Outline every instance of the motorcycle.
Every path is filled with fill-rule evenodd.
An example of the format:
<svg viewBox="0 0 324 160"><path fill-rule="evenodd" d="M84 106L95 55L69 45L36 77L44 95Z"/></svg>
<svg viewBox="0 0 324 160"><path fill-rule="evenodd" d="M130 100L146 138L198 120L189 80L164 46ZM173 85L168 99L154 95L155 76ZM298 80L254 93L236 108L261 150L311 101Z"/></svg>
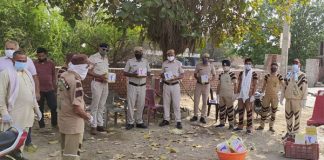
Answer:
<svg viewBox="0 0 324 160"><path fill-rule="evenodd" d="M254 99L253 109L256 114L257 114L256 118L259 116L257 115L261 115L262 111L262 96L260 92L256 91L254 96L255 100Z"/></svg>
<svg viewBox="0 0 324 160"><path fill-rule="evenodd" d="M21 146L23 146L25 141L27 137L27 131L24 130L14 125L5 131L0 133L0 159L7 157L7 155L11 153L12 152L19 150Z"/></svg>

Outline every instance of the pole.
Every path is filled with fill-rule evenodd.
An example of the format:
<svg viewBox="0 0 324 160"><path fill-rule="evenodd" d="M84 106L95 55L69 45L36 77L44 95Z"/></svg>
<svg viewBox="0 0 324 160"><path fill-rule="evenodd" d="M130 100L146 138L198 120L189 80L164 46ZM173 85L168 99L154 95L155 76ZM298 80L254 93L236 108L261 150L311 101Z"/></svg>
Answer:
<svg viewBox="0 0 324 160"><path fill-rule="evenodd" d="M281 55L281 64L280 69L281 67L280 71L282 75L286 75L287 73L288 57L288 51L290 43L290 37L289 33L290 27L287 21L285 19L283 26L282 44L281 53L282 57Z"/></svg>

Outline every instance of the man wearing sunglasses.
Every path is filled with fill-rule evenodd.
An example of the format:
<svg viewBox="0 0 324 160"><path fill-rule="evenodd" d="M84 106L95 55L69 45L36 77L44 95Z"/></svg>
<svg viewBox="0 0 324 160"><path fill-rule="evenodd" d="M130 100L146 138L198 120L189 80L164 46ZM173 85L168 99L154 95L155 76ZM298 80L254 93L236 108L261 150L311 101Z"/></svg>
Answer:
<svg viewBox="0 0 324 160"><path fill-rule="evenodd" d="M98 48L98 52L93 55L89 56L89 61L93 64L93 68L89 70L88 74L92 76L93 78L91 84L92 100L90 108L91 110L91 115L93 116L93 120L91 123L91 128L90 133L95 136L97 131L101 132L105 132L106 131L103 126L103 113L105 108L105 104L108 96L108 82L107 84L109 65L108 60L108 56L107 54L109 50L109 46L105 43L101 43Z"/></svg>

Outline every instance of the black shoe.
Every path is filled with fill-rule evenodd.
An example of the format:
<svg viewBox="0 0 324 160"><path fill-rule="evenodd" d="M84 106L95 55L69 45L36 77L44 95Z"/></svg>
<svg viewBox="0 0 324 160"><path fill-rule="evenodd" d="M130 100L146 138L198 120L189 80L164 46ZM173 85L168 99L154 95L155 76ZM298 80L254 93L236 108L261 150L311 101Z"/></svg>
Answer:
<svg viewBox="0 0 324 160"><path fill-rule="evenodd" d="M233 130L234 126L233 125L229 125L229 129L228 127L229 130Z"/></svg>
<svg viewBox="0 0 324 160"><path fill-rule="evenodd" d="M198 119L198 117L197 116L193 116L190 120L192 122L199 120Z"/></svg>
<svg viewBox="0 0 324 160"><path fill-rule="evenodd" d="M177 122L176 128L178 129L182 129L182 125L181 122Z"/></svg>
<svg viewBox="0 0 324 160"><path fill-rule="evenodd" d="M246 133L250 135L252 135L252 131L251 130L247 130Z"/></svg>
<svg viewBox="0 0 324 160"><path fill-rule="evenodd" d="M126 130L130 130L130 129L134 128L134 124L127 124L126 126Z"/></svg>
<svg viewBox="0 0 324 160"><path fill-rule="evenodd" d="M243 129L236 127L238 128L233 129L233 131L242 131Z"/></svg>
<svg viewBox="0 0 324 160"><path fill-rule="evenodd" d="M260 126L257 128L255 129L257 130L264 130L264 127Z"/></svg>
<svg viewBox="0 0 324 160"><path fill-rule="evenodd" d="M165 120L164 120L158 125L161 127L168 125L169 125L169 121Z"/></svg>
<svg viewBox="0 0 324 160"><path fill-rule="evenodd" d="M147 128L147 126L143 124L145 123L139 123L141 124L136 124L136 128L140 128L145 129Z"/></svg>
<svg viewBox="0 0 324 160"><path fill-rule="evenodd" d="M221 128L225 126L224 124L220 124L215 126L217 128Z"/></svg>
<svg viewBox="0 0 324 160"><path fill-rule="evenodd" d="M17 160L29 160L27 158L23 157L23 155L20 150L15 150L17 151L14 151L8 155L10 156Z"/></svg>
<svg viewBox="0 0 324 160"><path fill-rule="evenodd" d="M101 126L97 126L97 131L100 132L106 132L107 130L103 128L105 127Z"/></svg>
<svg viewBox="0 0 324 160"><path fill-rule="evenodd" d="M200 120L201 123L206 124L206 122L205 118L201 117Z"/></svg>
<svg viewBox="0 0 324 160"><path fill-rule="evenodd" d="M269 131L270 131L274 133L275 131L272 126L271 128L270 126Z"/></svg>

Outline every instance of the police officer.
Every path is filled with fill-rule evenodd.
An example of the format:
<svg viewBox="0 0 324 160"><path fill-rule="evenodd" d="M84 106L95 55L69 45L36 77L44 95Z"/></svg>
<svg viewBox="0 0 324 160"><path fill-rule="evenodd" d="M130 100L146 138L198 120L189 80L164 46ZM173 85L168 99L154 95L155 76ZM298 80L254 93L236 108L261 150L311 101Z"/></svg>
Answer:
<svg viewBox="0 0 324 160"><path fill-rule="evenodd" d="M287 125L287 132L285 136L282 138L284 139L291 136L299 132L300 120L301 112L301 108L306 106L306 102L308 91L307 81L306 74L300 71L300 68L301 64L299 60L300 59L294 59L293 62L292 71L288 73L285 79L283 80L285 81L282 94L280 99L280 103L283 104L283 99L285 98L286 99L285 106L285 114Z"/></svg>
<svg viewBox="0 0 324 160"><path fill-rule="evenodd" d="M253 71L252 66L252 59L248 58L246 58L244 62L244 70L239 73L238 84L238 91L237 93L239 93L238 98L238 100L239 122L238 127L233 130L235 131L239 131L243 130L243 124L245 109L247 113L247 134L252 134L253 125L252 108L252 104L254 101L254 94L256 90L258 78L257 73Z"/></svg>
<svg viewBox="0 0 324 160"><path fill-rule="evenodd" d="M180 103L181 95L179 81L183 78L184 74L184 70L182 68L182 63L179 61L175 59L175 50L171 49L167 51L167 60L163 62L162 67L162 72L161 76L163 80L164 85L163 86L163 101L164 115L164 119L159 125L160 127L164 126L169 125L170 117L170 111L171 101L172 103L173 109L175 117L176 124L176 128L181 129L182 129L181 118L180 107Z"/></svg>
<svg viewBox="0 0 324 160"><path fill-rule="evenodd" d="M107 80L108 76L108 71L109 67L108 58L107 54L109 50L109 46L105 43L101 43L98 48L98 52L93 55L90 56L89 59L93 66L93 68L89 70L89 75L93 76L93 81L92 79L91 85L92 99L90 107L91 111L91 115L94 117L93 122L91 122L91 128L90 132L92 135L96 135L96 131L102 132L106 131L103 126L103 115L105 108L106 101L108 96L108 84Z"/></svg>
<svg viewBox="0 0 324 160"><path fill-rule="evenodd" d="M263 130L265 125L265 121L267 118L268 113L270 110L270 105L271 107L271 116L269 126L269 131L276 132L273 128L274 123L276 115L276 113L279 101L278 93L281 88L283 84L283 76L278 73L277 72L278 68L278 64L274 61L271 65L271 73L266 74L264 78L264 81L262 90L261 94L263 97L262 106L261 121L260 126L255 130Z"/></svg>
<svg viewBox="0 0 324 160"><path fill-rule="evenodd" d="M58 110L58 121L59 131L61 134L61 140L62 156L63 160L80 160L80 153L79 149L81 148L84 130L84 121L90 121L93 119L91 115L85 112L85 103L83 97L84 93L81 81L85 79L88 71L88 59L86 55L82 54L77 54L72 57L71 62L67 71L61 74L61 76L58 81L58 88L60 103Z"/></svg>
<svg viewBox="0 0 324 160"><path fill-rule="evenodd" d="M234 111L233 104L236 99L237 98L235 93L237 93L237 80L236 75L232 72L230 70L231 62L228 60L224 60L222 61L223 71L219 76L219 81L217 89L217 96L220 106L220 124L215 127L224 127L225 125L226 118L228 119L229 123L229 129L233 129L234 123Z"/></svg>
<svg viewBox="0 0 324 160"><path fill-rule="evenodd" d="M203 100L200 122L206 124L206 111L208 95L210 91L210 80L214 79L215 75L216 75L214 66L209 63L209 55L210 54L206 53L202 55L202 63L197 64L195 69L194 76L197 81L195 88L194 97L194 116L189 120L192 121L197 121L198 119L198 113L200 97L202 96L202 102Z"/></svg>
<svg viewBox="0 0 324 160"><path fill-rule="evenodd" d="M126 129L129 130L133 128L134 128L134 124L136 121L136 127L139 128L146 128L148 127L144 125L143 118L143 112L145 103L146 89L146 77L151 75L150 74L151 70L148 61L144 58L143 57L143 48L138 46L134 48L134 53L135 57L131 59L128 60L124 69L124 75L128 77L127 92L127 101L128 105L127 116L128 124L126 125ZM137 107L136 111L136 115L134 119L134 113L135 107Z"/></svg>

